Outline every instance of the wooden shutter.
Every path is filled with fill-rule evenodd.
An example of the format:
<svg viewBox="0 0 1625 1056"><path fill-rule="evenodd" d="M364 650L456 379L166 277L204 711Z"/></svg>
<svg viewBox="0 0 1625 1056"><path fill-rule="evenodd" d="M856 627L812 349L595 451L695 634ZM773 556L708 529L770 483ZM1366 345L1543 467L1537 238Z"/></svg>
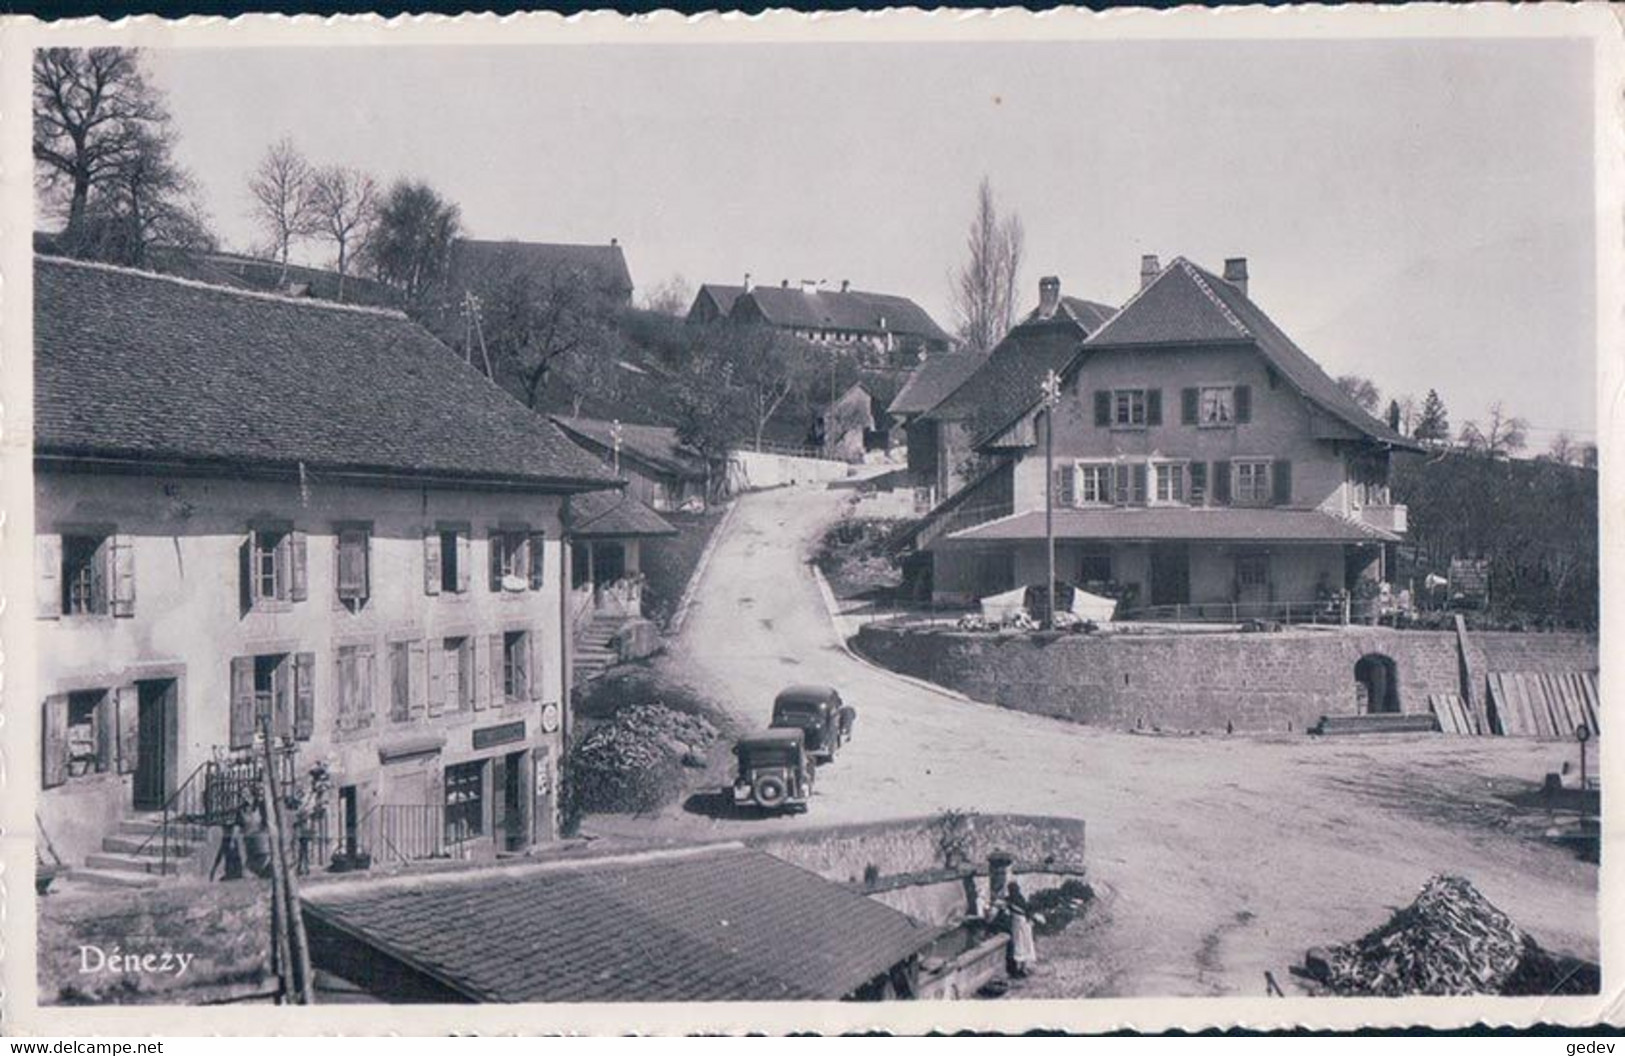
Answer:
<svg viewBox="0 0 1625 1056"><path fill-rule="evenodd" d="M1097 390L1094 394L1094 418L1096 427L1105 427L1111 425L1112 403L1112 394L1110 390Z"/></svg>
<svg viewBox="0 0 1625 1056"><path fill-rule="evenodd" d="M111 575L111 540L107 539L102 543L90 564L91 582L91 592L90 611L99 614L111 612L109 586Z"/></svg>
<svg viewBox="0 0 1625 1056"><path fill-rule="evenodd" d="M369 594L369 533L362 529L345 529L338 532L337 547L337 595L342 600L364 600Z"/></svg>
<svg viewBox="0 0 1625 1056"><path fill-rule="evenodd" d="M115 534L108 541L109 554L110 610L114 617L133 617L135 604L135 554L132 537L125 534Z"/></svg>
<svg viewBox="0 0 1625 1056"><path fill-rule="evenodd" d="M446 653L442 639L433 639L426 643L428 680L427 689L427 712L431 717L440 715L444 709L446 688L444 673Z"/></svg>
<svg viewBox="0 0 1625 1056"><path fill-rule="evenodd" d="M1057 507L1071 507L1076 505L1076 467L1072 465L1063 465L1054 468L1052 486L1053 504Z"/></svg>
<svg viewBox="0 0 1625 1056"><path fill-rule="evenodd" d="M274 734L279 738L290 739L294 736L293 710L294 706L294 665L290 656L279 665L273 683L272 724Z"/></svg>
<svg viewBox="0 0 1625 1056"><path fill-rule="evenodd" d="M413 641L408 646L409 718L414 721L423 715L427 709L428 694L427 650L424 641Z"/></svg>
<svg viewBox="0 0 1625 1056"><path fill-rule="evenodd" d="M292 657L292 673L294 684L294 710L293 733L297 740L309 740L313 736L315 724L315 709L314 702L316 669L314 652L302 652Z"/></svg>
<svg viewBox="0 0 1625 1056"><path fill-rule="evenodd" d="M296 602L306 600L308 593L308 553L307 536L304 531L293 530L287 533L285 537L288 553L288 599Z"/></svg>
<svg viewBox="0 0 1625 1056"><path fill-rule="evenodd" d="M1132 503L1136 505L1144 505L1147 500L1147 465L1143 463L1136 463L1131 466L1132 474Z"/></svg>
<svg viewBox="0 0 1625 1056"><path fill-rule="evenodd" d="M424 590L427 595L437 595L441 592L442 578L441 555L441 542L439 532L427 529L424 533Z"/></svg>
<svg viewBox="0 0 1625 1056"><path fill-rule="evenodd" d="M230 706L229 747L234 750L252 747L255 730L255 662L252 656L234 657L230 662L231 695Z"/></svg>
<svg viewBox="0 0 1625 1056"><path fill-rule="evenodd" d="M541 634L539 629L533 629L525 634L525 672L526 694L531 701L538 701L542 699L542 667L541 662L543 651L541 644Z"/></svg>
<svg viewBox="0 0 1625 1056"><path fill-rule="evenodd" d="M483 712L494 703L502 704L502 635L495 634L485 638L473 638L469 644L474 651L474 711Z"/></svg>
<svg viewBox="0 0 1625 1056"><path fill-rule="evenodd" d="M1146 407L1146 425L1151 426L1160 426L1162 422L1162 389L1150 389L1145 393Z"/></svg>
<svg viewBox="0 0 1625 1056"><path fill-rule="evenodd" d="M1198 425L1200 389L1196 388L1182 388L1181 393L1181 425Z"/></svg>
<svg viewBox="0 0 1625 1056"><path fill-rule="evenodd" d="M504 588L502 567L504 553L507 548L507 538L505 534L499 531L493 531L489 534L488 553L489 589L493 592L500 592Z"/></svg>
<svg viewBox="0 0 1625 1056"><path fill-rule="evenodd" d="M388 680L388 718L391 723L406 722L410 714L410 690L409 657L407 644L403 642L392 642L387 644Z"/></svg>
<svg viewBox="0 0 1625 1056"><path fill-rule="evenodd" d="M1201 505L1205 503L1207 492L1207 463L1198 461L1189 464L1189 481L1190 485L1189 502L1193 505Z"/></svg>
<svg viewBox="0 0 1625 1056"><path fill-rule="evenodd" d="M1231 501L1231 463L1227 460L1219 460L1212 463L1211 482L1211 492L1214 505L1228 505Z"/></svg>
<svg viewBox="0 0 1625 1056"><path fill-rule="evenodd" d="M1131 490L1131 479L1128 465L1120 463L1112 466L1113 494L1113 502L1117 505L1129 505Z"/></svg>
<svg viewBox="0 0 1625 1056"><path fill-rule="evenodd" d="M529 568L529 585L531 590L541 590L545 588L546 546L546 535L540 532L532 532L529 536L528 556Z"/></svg>
<svg viewBox="0 0 1625 1056"><path fill-rule="evenodd" d="M470 532L466 530L460 530L456 533L457 593L467 593L470 587L472 565Z"/></svg>
<svg viewBox="0 0 1625 1056"><path fill-rule="evenodd" d="M139 743L139 688L134 685L119 686L113 691L117 730L117 773L124 774L134 772L137 766Z"/></svg>
<svg viewBox="0 0 1625 1056"><path fill-rule="evenodd" d="M115 769L116 764L117 736L117 716L115 712L116 698L112 691L102 693L96 704L94 711L94 727L97 753L96 770L99 774Z"/></svg>
<svg viewBox="0 0 1625 1056"><path fill-rule="evenodd" d="M356 726L363 729L371 727L375 721L376 711L376 651L374 643L368 642L356 648L357 691L354 712Z"/></svg>
<svg viewBox="0 0 1625 1056"><path fill-rule="evenodd" d="M1239 385L1234 388L1234 410L1237 423L1249 423L1251 419L1251 387L1246 385Z"/></svg>
<svg viewBox="0 0 1625 1056"><path fill-rule="evenodd" d="M61 617L63 596L62 571L62 540L59 534L36 535L35 541L36 563L36 614L37 618L54 619Z"/></svg>
<svg viewBox="0 0 1625 1056"><path fill-rule="evenodd" d="M67 731L69 711L69 698L67 694L55 694L47 697L44 702L42 720L42 784L44 788L51 788L65 783L67 772Z"/></svg>
<svg viewBox="0 0 1625 1056"><path fill-rule="evenodd" d="M1290 505L1292 501L1292 466L1290 460L1276 460L1271 464L1272 490L1273 505Z"/></svg>
<svg viewBox="0 0 1625 1056"><path fill-rule="evenodd" d="M252 609L256 600L256 590L253 572L253 547L255 536L251 530L238 549L239 583L240 610L245 613Z"/></svg>

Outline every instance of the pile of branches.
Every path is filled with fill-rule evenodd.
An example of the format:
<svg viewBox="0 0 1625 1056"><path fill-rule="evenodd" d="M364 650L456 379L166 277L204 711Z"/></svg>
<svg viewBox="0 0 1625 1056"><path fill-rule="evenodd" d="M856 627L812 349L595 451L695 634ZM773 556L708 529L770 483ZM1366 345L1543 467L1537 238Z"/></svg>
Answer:
<svg viewBox="0 0 1625 1056"><path fill-rule="evenodd" d="M1385 924L1352 943L1307 952L1303 973L1337 994L1367 996L1506 994L1527 993L1532 986L1545 986L1544 992L1555 992L1557 981L1548 967L1559 963L1462 877L1438 875L1431 878L1413 903L1397 911Z"/></svg>
<svg viewBox="0 0 1625 1056"><path fill-rule="evenodd" d="M684 785L683 766L704 765L705 753L719 733L703 716L685 714L653 703L626 707L609 722L591 731L576 745L570 756L571 783L578 812L635 813L657 809L676 797Z"/></svg>

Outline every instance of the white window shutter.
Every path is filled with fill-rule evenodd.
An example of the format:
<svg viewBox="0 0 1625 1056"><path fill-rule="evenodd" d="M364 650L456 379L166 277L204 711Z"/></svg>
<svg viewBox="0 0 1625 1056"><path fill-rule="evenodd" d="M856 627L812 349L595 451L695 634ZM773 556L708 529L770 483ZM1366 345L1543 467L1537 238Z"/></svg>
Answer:
<svg viewBox="0 0 1625 1056"><path fill-rule="evenodd" d="M121 534L112 536L109 542L109 561L111 590L110 597L110 611L114 617L133 617L135 607L135 554L132 536Z"/></svg>
<svg viewBox="0 0 1625 1056"><path fill-rule="evenodd" d="M36 617L54 620L62 615L62 540L59 534L42 534L35 537L36 561Z"/></svg>
<svg viewBox="0 0 1625 1056"><path fill-rule="evenodd" d="M441 591L442 577L440 533L427 529L424 533L424 568L425 572L424 585L425 593L429 595L438 595Z"/></svg>

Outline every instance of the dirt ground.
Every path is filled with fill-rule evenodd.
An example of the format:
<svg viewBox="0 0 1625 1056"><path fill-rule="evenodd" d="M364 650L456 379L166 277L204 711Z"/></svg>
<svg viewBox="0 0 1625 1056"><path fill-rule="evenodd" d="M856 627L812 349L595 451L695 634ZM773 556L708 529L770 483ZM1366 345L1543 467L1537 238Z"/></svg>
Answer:
<svg viewBox="0 0 1625 1056"><path fill-rule="evenodd" d="M1539 839L1546 816L1515 801L1575 753L1572 745L1529 740L1419 736L1318 739L1305 736L1146 736L1069 724L961 699L860 662L843 650L805 559L807 545L841 509L842 493L803 486L746 496L717 548L681 636L663 663L731 709L745 725L765 724L774 692L792 681L833 683L860 711L853 742L820 777L811 810L802 817L739 820L675 806L656 817L590 819L586 831L632 837L723 838L783 827L927 814L947 809L1068 815L1087 820L1090 877L1104 897L1089 921L1050 941L1050 964L1019 996L1263 995L1267 969L1290 994L1298 991L1287 967L1300 963L1307 947L1354 939L1411 900L1432 873L1462 874L1548 949L1594 960L1598 955L1598 867Z"/></svg>

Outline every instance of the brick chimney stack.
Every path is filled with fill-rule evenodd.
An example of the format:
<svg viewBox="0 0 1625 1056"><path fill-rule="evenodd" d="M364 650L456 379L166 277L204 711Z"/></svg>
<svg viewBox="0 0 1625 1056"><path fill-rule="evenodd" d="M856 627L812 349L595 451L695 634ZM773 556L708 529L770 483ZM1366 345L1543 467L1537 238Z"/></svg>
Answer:
<svg viewBox="0 0 1625 1056"><path fill-rule="evenodd" d="M1245 296L1248 292L1248 271L1247 260L1244 256L1234 258L1227 258L1224 263L1223 278L1238 289Z"/></svg>
<svg viewBox="0 0 1625 1056"><path fill-rule="evenodd" d="M1141 264L1141 288L1143 289L1151 284L1160 272L1161 268L1158 256L1154 254L1142 255Z"/></svg>
<svg viewBox="0 0 1625 1056"><path fill-rule="evenodd" d="M1046 319L1053 318L1059 306L1060 292L1060 279L1056 276L1046 276L1040 279L1039 288L1040 295L1038 313L1040 317Z"/></svg>
<svg viewBox="0 0 1625 1056"><path fill-rule="evenodd" d="M744 275L744 279L743 288L745 293L750 293L753 289L752 275L748 271Z"/></svg>

